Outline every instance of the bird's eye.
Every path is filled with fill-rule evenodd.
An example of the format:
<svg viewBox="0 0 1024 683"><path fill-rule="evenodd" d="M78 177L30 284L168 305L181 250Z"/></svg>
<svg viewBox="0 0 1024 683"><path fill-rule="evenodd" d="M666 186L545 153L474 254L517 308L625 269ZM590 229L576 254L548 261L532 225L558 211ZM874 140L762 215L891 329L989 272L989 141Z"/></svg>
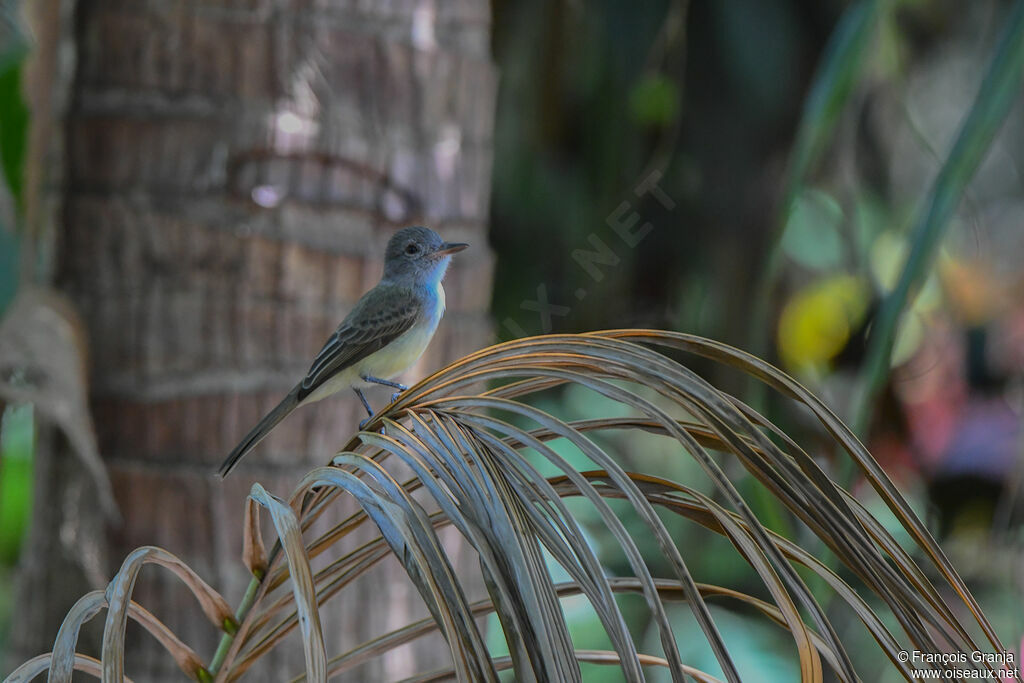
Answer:
<svg viewBox="0 0 1024 683"><path fill-rule="evenodd" d="M406 246L405 250L405 254L414 255L420 252L420 248L416 243L411 243Z"/></svg>

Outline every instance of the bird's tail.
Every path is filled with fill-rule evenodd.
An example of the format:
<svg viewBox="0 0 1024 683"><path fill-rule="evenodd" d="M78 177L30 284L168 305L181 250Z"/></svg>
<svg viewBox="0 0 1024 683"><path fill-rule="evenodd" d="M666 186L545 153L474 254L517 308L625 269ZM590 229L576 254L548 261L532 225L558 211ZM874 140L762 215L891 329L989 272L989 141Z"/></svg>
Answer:
<svg viewBox="0 0 1024 683"><path fill-rule="evenodd" d="M233 450L220 467L219 473L223 478L232 470L239 460L257 445L273 428L296 408L299 402L298 395L301 384L293 389L278 405L265 416L260 421Z"/></svg>

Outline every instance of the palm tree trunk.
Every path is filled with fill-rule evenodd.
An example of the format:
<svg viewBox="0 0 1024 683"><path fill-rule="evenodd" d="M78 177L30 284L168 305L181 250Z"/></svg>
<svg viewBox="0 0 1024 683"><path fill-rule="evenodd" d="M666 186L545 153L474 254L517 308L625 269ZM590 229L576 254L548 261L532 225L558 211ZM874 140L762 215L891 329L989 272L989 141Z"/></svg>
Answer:
<svg viewBox="0 0 1024 683"><path fill-rule="evenodd" d="M156 544L178 555L237 603L248 579L240 562L243 501L253 480L284 496L308 467L327 462L359 419L360 404L346 396L292 414L237 472L223 482L212 473L236 441L288 390L350 306L379 277L383 245L394 228L420 222L475 248L458 258L448 279L448 315L412 379L488 341L491 258L485 246L495 77L489 55L489 8L485 0L405 3L193 0L153 3L78 0L72 37L78 54L69 107L61 122L64 155L57 155L64 186L42 191L40 202L58 201L56 278L85 318L91 344L92 406L100 443L126 523L109 538L114 563L137 545ZM337 652L423 613L399 568L387 566L373 575L356 603L328 604L325 625L330 651ZM155 569L143 572L135 597L208 658L218 638L183 591ZM147 638L138 635L127 671L137 680L179 679L172 662ZM365 680L392 680L426 657L444 663L443 649L423 647L364 671ZM19 639L29 655L47 650L67 603L49 600L47 625ZM278 681L300 669L300 650L264 662L253 679ZM39 488L58 501L65 495L55 474ZM34 526L33 534L57 537L59 520ZM48 587L25 576L25 595L45 595Z"/></svg>

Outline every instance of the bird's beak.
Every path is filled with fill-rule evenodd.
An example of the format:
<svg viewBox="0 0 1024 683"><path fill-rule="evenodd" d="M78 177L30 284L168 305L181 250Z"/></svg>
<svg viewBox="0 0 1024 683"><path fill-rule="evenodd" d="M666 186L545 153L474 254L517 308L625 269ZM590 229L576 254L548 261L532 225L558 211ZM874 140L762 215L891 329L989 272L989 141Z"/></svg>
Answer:
<svg viewBox="0 0 1024 683"><path fill-rule="evenodd" d="M465 249L469 246L467 243L455 243L447 242L442 244L440 248L435 253L438 255L448 255L456 253Z"/></svg>

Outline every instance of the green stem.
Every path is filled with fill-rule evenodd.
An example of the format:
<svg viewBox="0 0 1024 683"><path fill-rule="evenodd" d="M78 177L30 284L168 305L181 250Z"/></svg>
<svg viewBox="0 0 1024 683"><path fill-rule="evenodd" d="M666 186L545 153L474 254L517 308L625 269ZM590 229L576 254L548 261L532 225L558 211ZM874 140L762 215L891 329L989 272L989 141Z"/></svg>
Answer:
<svg viewBox="0 0 1024 683"><path fill-rule="evenodd" d="M777 281L783 265L782 239L793 207L805 183L807 174L820 156L857 81L881 5L881 0L861 0L846 11L832 34L804 105L789 165L783 196L768 243L768 255L764 262L755 287L750 332L750 351L760 357L766 357L772 335L769 319ZM789 520L778 507L778 502L763 488L753 485L751 493L753 501L770 527L784 534L792 531ZM748 405L767 416L767 386L752 376L747 391Z"/></svg>
<svg viewBox="0 0 1024 683"><path fill-rule="evenodd" d="M1016 3L1008 16L1005 30L971 109L958 134L954 145L927 197L925 208L916 221L911 249L895 289L885 298L873 327L859 389L855 400L852 424L855 432L863 438L868 428L875 400L889 375L891 355L901 314L931 270L943 235L965 191L1019 93L1024 62L1024 0Z"/></svg>
<svg viewBox="0 0 1024 683"><path fill-rule="evenodd" d="M235 613L235 617L238 624L243 623L253 605L261 583L261 578L253 577ZM208 670L215 679L224 662L238 629L230 633L225 632L222 636Z"/></svg>
<svg viewBox="0 0 1024 683"><path fill-rule="evenodd" d="M764 262L754 290L755 298L750 332L751 352L760 357L765 357L771 336L769 318L776 283L783 264L782 239L793 207L805 183L807 174L821 155L857 81L881 6L881 0L861 0L846 11L831 36L803 108L788 168L783 196L768 242L768 256ZM749 389L750 406L762 410L765 400L765 386L754 379Z"/></svg>

